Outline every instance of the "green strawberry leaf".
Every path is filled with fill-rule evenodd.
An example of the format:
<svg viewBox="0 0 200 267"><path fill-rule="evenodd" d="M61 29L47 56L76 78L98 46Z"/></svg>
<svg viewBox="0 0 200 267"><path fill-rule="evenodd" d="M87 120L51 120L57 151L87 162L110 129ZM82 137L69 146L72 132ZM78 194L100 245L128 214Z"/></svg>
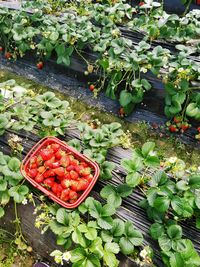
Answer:
<svg viewBox="0 0 200 267"><path fill-rule="evenodd" d="M21 163L18 159L13 157L13 159L12 157L8 163L8 166L10 170L16 172L20 169L20 165Z"/></svg>
<svg viewBox="0 0 200 267"><path fill-rule="evenodd" d="M113 242L107 242L105 245L104 249L109 252L116 254L118 254L120 250L119 245L117 243Z"/></svg>
<svg viewBox="0 0 200 267"><path fill-rule="evenodd" d="M152 237L152 238L156 240L164 234L165 230L164 226L163 225L158 223L155 223L151 225L150 229L150 233Z"/></svg>
<svg viewBox="0 0 200 267"><path fill-rule="evenodd" d="M124 221L123 221L120 219L114 219L113 221L113 225L111 231L112 235L115 237L121 237L124 233L125 229L125 225Z"/></svg>
<svg viewBox="0 0 200 267"><path fill-rule="evenodd" d="M137 172L130 172L126 177L126 181L127 185L133 188L140 184L141 179L141 175Z"/></svg>
<svg viewBox="0 0 200 267"><path fill-rule="evenodd" d="M170 199L166 196L160 196L162 197L157 197L154 201L153 207L160 212L163 213L167 211L169 207L170 203Z"/></svg>
<svg viewBox="0 0 200 267"><path fill-rule="evenodd" d="M146 142L142 147L142 154L144 157L145 159L149 154L150 152L154 150L155 146L155 143L153 142Z"/></svg>
<svg viewBox="0 0 200 267"><path fill-rule="evenodd" d="M119 243L121 252L126 255L128 255L132 254L134 250L134 246L129 240L129 238L125 237L121 237Z"/></svg>
<svg viewBox="0 0 200 267"><path fill-rule="evenodd" d="M181 239L182 235L182 230L181 226L177 225L172 225L167 228L167 233L170 238L171 239L176 240Z"/></svg>
<svg viewBox="0 0 200 267"><path fill-rule="evenodd" d="M110 217L105 217L101 218L98 218L97 221L98 225L103 229L108 230L112 228L113 224L113 219Z"/></svg>
<svg viewBox="0 0 200 267"><path fill-rule="evenodd" d="M66 227L69 223L69 216L66 210L67 209L61 208L60 207L57 211L56 215L56 219L59 223L65 225Z"/></svg>

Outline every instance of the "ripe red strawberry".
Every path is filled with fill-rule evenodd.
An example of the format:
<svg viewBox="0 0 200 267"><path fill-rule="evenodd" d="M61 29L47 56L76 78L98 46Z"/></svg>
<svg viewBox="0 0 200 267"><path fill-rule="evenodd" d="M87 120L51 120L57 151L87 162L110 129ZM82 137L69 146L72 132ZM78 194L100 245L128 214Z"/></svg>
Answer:
<svg viewBox="0 0 200 267"><path fill-rule="evenodd" d="M78 181L78 182L77 190L75 191L85 191L89 185L89 183L87 179L82 179Z"/></svg>
<svg viewBox="0 0 200 267"><path fill-rule="evenodd" d="M37 68L41 70L42 68L43 70L44 64L44 63L40 61L40 62L37 63Z"/></svg>
<svg viewBox="0 0 200 267"><path fill-rule="evenodd" d="M65 167L69 166L70 160L68 156L69 155L65 155L61 157L63 158L60 159L60 162L61 166Z"/></svg>
<svg viewBox="0 0 200 267"><path fill-rule="evenodd" d="M30 159L30 164L36 163L37 157L38 156L35 156Z"/></svg>
<svg viewBox="0 0 200 267"><path fill-rule="evenodd" d="M0 52L4 51L3 50L3 47L0 46Z"/></svg>
<svg viewBox="0 0 200 267"><path fill-rule="evenodd" d="M187 124L182 124L181 126L181 130L184 132L185 131L189 128L189 125Z"/></svg>
<svg viewBox="0 0 200 267"><path fill-rule="evenodd" d="M51 144L51 147L55 153L59 150L60 146L61 145L54 143L56 144Z"/></svg>
<svg viewBox="0 0 200 267"><path fill-rule="evenodd" d="M67 153L61 149L60 149L55 153L55 156L59 161L62 157L63 156Z"/></svg>
<svg viewBox="0 0 200 267"><path fill-rule="evenodd" d="M55 174L61 177L62 175L63 177L65 173L65 169L62 167L58 167L60 168L55 168L54 170Z"/></svg>
<svg viewBox="0 0 200 267"><path fill-rule="evenodd" d="M34 169L38 167L37 161L37 157L35 156L34 158L33 156L30 160L29 167L30 169Z"/></svg>
<svg viewBox="0 0 200 267"><path fill-rule="evenodd" d="M137 5L142 6L146 3L145 2L141 2Z"/></svg>
<svg viewBox="0 0 200 267"><path fill-rule="evenodd" d="M70 190L69 193L69 197L70 201L73 200L77 200L78 196L77 192L76 192L72 190Z"/></svg>
<svg viewBox="0 0 200 267"><path fill-rule="evenodd" d="M123 118L124 116L125 118L125 112L123 107L120 107L119 112L119 116Z"/></svg>
<svg viewBox="0 0 200 267"><path fill-rule="evenodd" d="M39 172L35 178L35 181L38 183L42 183L44 179L44 176L41 174Z"/></svg>
<svg viewBox="0 0 200 267"><path fill-rule="evenodd" d="M38 172L36 168L34 169L30 169L28 173L28 174L31 178L35 178L37 176Z"/></svg>
<svg viewBox="0 0 200 267"><path fill-rule="evenodd" d="M181 118L179 117L174 117L173 119L174 123L180 123L181 122Z"/></svg>
<svg viewBox="0 0 200 267"><path fill-rule="evenodd" d="M88 168L83 169L80 173L81 176L88 176L91 172L91 168L87 167Z"/></svg>
<svg viewBox="0 0 200 267"><path fill-rule="evenodd" d="M36 162L37 166L41 166L43 164L43 160L41 156L40 155L36 158Z"/></svg>
<svg viewBox="0 0 200 267"><path fill-rule="evenodd" d="M82 161L81 163L80 161L80 166L84 166L82 167L86 168L88 167L88 164L86 162Z"/></svg>
<svg viewBox="0 0 200 267"><path fill-rule="evenodd" d="M6 52L5 54L5 58L8 59L9 59L13 56L12 55L10 52Z"/></svg>
<svg viewBox="0 0 200 267"><path fill-rule="evenodd" d="M45 166L41 166L38 168L38 172L42 174L46 171L46 170Z"/></svg>
<svg viewBox="0 0 200 267"><path fill-rule="evenodd" d="M60 167L60 162L58 161L54 162L53 161L52 165L51 165L53 169Z"/></svg>
<svg viewBox="0 0 200 267"><path fill-rule="evenodd" d="M33 163L29 165L29 168L31 169L35 169L39 166L35 163Z"/></svg>
<svg viewBox="0 0 200 267"><path fill-rule="evenodd" d="M171 125L169 127L169 131L172 132L177 132L179 130L175 127L177 126Z"/></svg>
<svg viewBox="0 0 200 267"><path fill-rule="evenodd" d="M200 127L198 127L197 130L200 134Z"/></svg>
<svg viewBox="0 0 200 267"><path fill-rule="evenodd" d="M92 174L88 174L90 175L85 176L85 179L87 179L89 183L93 180L94 176Z"/></svg>
<svg viewBox="0 0 200 267"><path fill-rule="evenodd" d="M89 88L91 90L89 91L94 91L95 87L92 83Z"/></svg>
<svg viewBox="0 0 200 267"><path fill-rule="evenodd" d="M46 178L55 176L55 174L54 170L50 169L46 171L45 171L43 175L45 179Z"/></svg>
<svg viewBox="0 0 200 267"><path fill-rule="evenodd" d="M66 168L67 171L71 171L74 170L74 166L70 165Z"/></svg>
<svg viewBox="0 0 200 267"><path fill-rule="evenodd" d="M60 197L61 193L63 189L61 185L57 183L54 182L53 187L52 185L52 190L54 194L58 197Z"/></svg>
<svg viewBox="0 0 200 267"><path fill-rule="evenodd" d="M70 165L77 166L79 165L79 161L75 159L71 160L70 161Z"/></svg>
<svg viewBox="0 0 200 267"><path fill-rule="evenodd" d="M46 187L51 188L52 188L53 184L54 186L55 181L53 177L49 178L48 178L43 181L43 183Z"/></svg>
<svg viewBox="0 0 200 267"><path fill-rule="evenodd" d="M61 181L61 186L66 189L67 187L68 189L71 185L71 180L67 179L65 179Z"/></svg>
<svg viewBox="0 0 200 267"><path fill-rule="evenodd" d="M70 189L65 189L63 190L62 190L61 194L60 199L64 201L68 201L69 197L69 195Z"/></svg>
<svg viewBox="0 0 200 267"><path fill-rule="evenodd" d="M70 183L70 188L74 191L79 191L77 190L78 188L78 183L80 182L73 180L71 180Z"/></svg>
<svg viewBox="0 0 200 267"><path fill-rule="evenodd" d="M81 165L77 165L79 166L74 166L74 170L79 174L81 173L81 171L85 168Z"/></svg>
<svg viewBox="0 0 200 267"><path fill-rule="evenodd" d="M40 155L44 161L46 161L52 158L53 156L53 150L52 149L44 148L46 149L42 149L40 152Z"/></svg>
<svg viewBox="0 0 200 267"><path fill-rule="evenodd" d="M73 170L71 170L70 173L71 179L76 180L80 177L79 176L77 172Z"/></svg>
<svg viewBox="0 0 200 267"><path fill-rule="evenodd" d="M44 162L44 166L47 168L52 168L52 164L54 163L55 159L54 155L52 158Z"/></svg>
<svg viewBox="0 0 200 267"><path fill-rule="evenodd" d="M66 172L63 177L63 179L66 179L71 180L71 177L69 172Z"/></svg>

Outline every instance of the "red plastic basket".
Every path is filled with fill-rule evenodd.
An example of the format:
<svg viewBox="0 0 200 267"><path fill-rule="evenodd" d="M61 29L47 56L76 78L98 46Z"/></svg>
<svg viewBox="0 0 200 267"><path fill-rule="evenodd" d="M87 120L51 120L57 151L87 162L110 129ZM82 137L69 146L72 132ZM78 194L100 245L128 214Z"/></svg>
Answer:
<svg viewBox="0 0 200 267"><path fill-rule="evenodd" d="M31 149L22 162L20 170L23 176L35 187L41 191L54 201L66 208L70 209L79 206L88 195L94 186L99 176L100 171L99 166L95 162L88 158L87 157L68 145L57 138L53 137L46 137L42 139ZM54 143L61 145L61 146L64 150L68 152L72 152L76 158L81 160L87 163L89 167L93 169L94 171L94 177L92 181L90 183L88 187L77 200L73 204L67 203L64 201L60 199L52 192L45 188L28 176L27 172L29 163L30 163L31 158L37 155L42 148L47 146L53 143Z"/></svg>

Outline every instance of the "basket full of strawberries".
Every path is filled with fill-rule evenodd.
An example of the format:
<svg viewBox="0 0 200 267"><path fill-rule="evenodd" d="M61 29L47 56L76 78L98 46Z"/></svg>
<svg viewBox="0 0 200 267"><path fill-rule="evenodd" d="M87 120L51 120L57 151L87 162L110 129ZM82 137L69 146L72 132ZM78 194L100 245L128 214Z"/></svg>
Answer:
<svg viewBox="0 0 200 267"><path fill-rule="evenodd" d="M54 201L66 208L75 208L85 199L92 189L98 178L100 172L99 167L96 163L57 138L53 137L46 137L38 142L29 152L24 159L21 165L21 173L32 185L40 190Z"/></svg>

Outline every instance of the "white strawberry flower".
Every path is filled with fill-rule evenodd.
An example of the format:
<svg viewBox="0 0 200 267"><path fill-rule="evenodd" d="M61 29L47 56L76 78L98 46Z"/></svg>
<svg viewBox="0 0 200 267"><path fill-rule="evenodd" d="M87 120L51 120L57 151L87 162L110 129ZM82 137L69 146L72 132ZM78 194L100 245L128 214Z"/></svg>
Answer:
<svg viewBox="0 0 200 267"><path fill-rule="evenodd" d="M170 157L168 160L169 163L173 164L177 161L177 157Z"/></svg>
<svg viewBox="0 0 200 267"><path fill-rule="evenodd" d="M144 260L148 255L148 251L144 248L140 253L140 258L141 256Z"/></svg>
<svg viewBox="0 0 200 267"><path fill-rule="evenodd" d="M69 261L71 257L71 253L68 251L64 253L63 254L63 260L68 261Z"/></svg>

